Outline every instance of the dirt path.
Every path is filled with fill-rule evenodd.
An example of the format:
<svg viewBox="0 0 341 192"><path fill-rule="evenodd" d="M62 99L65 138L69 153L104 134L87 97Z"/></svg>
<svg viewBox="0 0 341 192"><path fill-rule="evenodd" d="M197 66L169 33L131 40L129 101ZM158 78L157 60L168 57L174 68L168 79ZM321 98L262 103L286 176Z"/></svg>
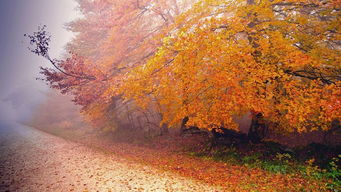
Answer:
<svg viewBox="0 0 341 192"><path fill-rule="evenodd" d="M150 167L144 166L139 164L129 163L123 159L104 151L98 151L85 146L62 139L37 130L32 128L17 124L15 125L0 125L0 192L5 191L111 191L116 192L125 191L212 191L221 191L220 189L170 173L159 171Z"/></svg>

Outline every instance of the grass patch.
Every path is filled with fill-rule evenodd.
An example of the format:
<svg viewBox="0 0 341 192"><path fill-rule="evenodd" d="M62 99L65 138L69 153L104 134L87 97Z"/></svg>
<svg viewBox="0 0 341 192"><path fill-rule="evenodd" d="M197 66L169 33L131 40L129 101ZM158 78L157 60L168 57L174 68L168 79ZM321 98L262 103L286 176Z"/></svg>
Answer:
<svg viewBox="0 0 341 192"><path fill-rule="evenodd" d="M341 171L340 167L341 159L341 155L338 155L330 160L327 165L319 165L315 158L311 158L305 161L297 158L297 155L289 153L282 153L277 149L276 144L270 144L269 150L261 151L261 150L250 153L241 152L238 148L232 146L230 147L220 147L210 151L211 152L197 151L198 152L192 151L187 153L188 155L220 162L222 162L234 165L243 165L252 168L258 168L276 174L297 175L301 175L308 179L323 181L327 189L334 192L339 192L341 188ZM252 184L249 184L246 188L252 188ZM322 156L321 154L317 154L318 156Z"/></svg>

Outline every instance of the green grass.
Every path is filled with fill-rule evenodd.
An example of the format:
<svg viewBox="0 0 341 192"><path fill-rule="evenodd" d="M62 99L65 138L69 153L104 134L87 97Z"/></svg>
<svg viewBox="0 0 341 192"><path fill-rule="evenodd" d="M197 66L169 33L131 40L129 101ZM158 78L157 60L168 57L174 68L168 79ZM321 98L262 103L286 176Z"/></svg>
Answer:
<svg viewBox="0 0 341 192"><path fill-rule="evenodd" d="M293 156L287 153L276 153L272 158L266 157L265 158L263 154L255 152L255 153L247 155L243 155L237 151L237 149L233 147L226 147L221 149L212 151L208 153L202 152L189 152L188 155L212 160L226 163L234 165L243 165L247 166L251 168L259 168L273 173L282 174L299 174L307 178L325 181L326 187L330 190L334 192L340 192L341 186L340 177L341 179L341 170L338 165L341 160L341 155L332 159L326 169L322 169L315 165L314 159L311 159L303 163L294 158Z"/></svg>

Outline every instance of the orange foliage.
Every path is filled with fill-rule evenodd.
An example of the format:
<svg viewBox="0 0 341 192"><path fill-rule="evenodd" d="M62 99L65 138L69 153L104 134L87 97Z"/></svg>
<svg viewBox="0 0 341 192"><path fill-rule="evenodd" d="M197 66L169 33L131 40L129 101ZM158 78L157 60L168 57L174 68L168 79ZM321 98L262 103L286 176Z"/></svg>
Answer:
<svg viewBox="0 0 341 192"><path fill-rule="evenodd" d="M154 55L143 65L134 69L129 75L121 88L121 92L128 98L133 98L140 104L148 103L154 96L163 106L164 121L174 125L186 116L190 117L189 124L209 129L215 127L223 126L236 129L237 126L233 120L233 116L245 114L250 111L263 114L266 120L272 123L272 128L277 130L290 132L295 131L302 132L320 129L325 130L329 129L332 121L341 117L340 60L341 62L339 41L340 35L340 5L336 8L309 1L255 1L247 4L244 0L227 1L223 0L201 0L190 9L179 16L167 36L163 38L163 44Z"/></svg>
<svg viewBox="0 0 341 192"><path fill-rule="evenodd" d="M69 24L69 29L79 34L69 43L68 49L75 57L73 61L60 66L68 73L79 70L77 74L89 73L91 78L81 80L45 70L44 75L53 77L58 81L45 78L55 87L73 94L77 103L82 105L84 111L92 121L106 124L113 121L119 112L115 111L118 99L123 104L130 102L142 108L156 106L157 112L162 114L163 122L176 126L184 117L189 116L188 124L209 129L222 126L233 129L238 129L233 117L245 115L250 112L253 114L262 113L265 120L271 124L273 129L286 132L302 132L320 129L329 130L332 120L339 120L341 116L340 33L340 5L338 0L321 1L307 0L268 1L248 0L200 0L196 1L182 0L161 0L157 1L141 0L118 1L114 0L78 0L84 17ZM83 61L81 66L71 64Z"/></svg>

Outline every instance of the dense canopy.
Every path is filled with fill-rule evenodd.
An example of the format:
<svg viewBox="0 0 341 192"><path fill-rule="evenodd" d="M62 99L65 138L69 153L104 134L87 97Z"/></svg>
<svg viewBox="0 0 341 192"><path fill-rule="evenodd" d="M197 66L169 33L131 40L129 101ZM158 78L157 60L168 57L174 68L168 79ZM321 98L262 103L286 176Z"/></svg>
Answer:
<svg viewBox="0 0 341 192"><path fill-rule="evenodd" d="M46 79L53 87L74 95L76 103L82 105L84 111L92 121L102 126L116 124L121 108L150 111L161 114L162 122L172 126L178 125L184 117L189 117L188 124L207 129L222 127L238 130L238 126L234 121L236 117L248 114L255 115L260 114L272 129L282 132L325 130L331 129L331 123L341 118L341 24L341 9L339 0L271 0L200 0L196 1L178 0L161 0L157 1L139 0L120 1L116 0L79 0L80 9L84 16L68 25L70 30L77 33L77 37L68 44L67 49L70 53L69 58L60 61L49 59L62 70L42 68L42 72Z"/></svg>

